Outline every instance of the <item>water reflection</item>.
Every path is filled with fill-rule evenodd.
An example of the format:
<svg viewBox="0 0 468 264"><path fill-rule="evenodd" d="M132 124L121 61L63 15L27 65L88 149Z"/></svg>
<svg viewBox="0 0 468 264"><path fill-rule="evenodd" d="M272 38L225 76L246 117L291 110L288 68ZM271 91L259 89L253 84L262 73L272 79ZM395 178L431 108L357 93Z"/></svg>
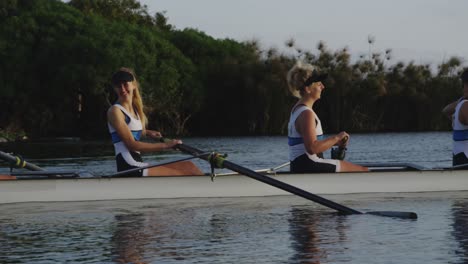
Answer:
<svg viewBox="0 0 468 264"><path fill-rule="evenodd" d="M289 220L291 240L292 241L291 246L295 251L290 260L294 263L301 263L316 264L324 262L329 262L328 256L335 254L325 247L328 244L337 244L347 241L346 233L345 216L340 216L334 213L320 211L315 208L311 209L306 207L293 207L291 210L291 216Z"/></svg>
<svg viewBox="0 0 468 264"><path fill-rule="evenodd" d="M341 216L330 210L293 197L285 197L218 199L182 199L90 202L82 203L40 203L0 205L0 263L10 264L15 263L217 263L377 263L468 263L468 208L467 191L456 194L429 194L403 199L386 197L376 200L374 196L353 197L353 208L388 208L403 209L397 205L418 209L422 217L417 221L408 221L372 216Z"/></svg>
<svg viewBox="0 0 468 264"><path fill-rule="evenodd" d="M210 244L215 244L227 236L230 236L225 231L223 227L227 224L223 218L208 213L199 215L195 208L189 208L179 207L175 209L168 208L163 205L150 206L138 207L139 213L120 213L114 217L115 223L111 240L113 261L117 263L169 263L187 260L197 254L207 258L216 256L220 253L216 251L211 252Z"/></svg>
<svg viewBox="0 0 468 264"><path fill-rule="evenodd" d="M114 259L112 259L118 263L148 263L143 260L144 252L144 247L149 241L150 236L147 230L145 230L145 218L144 214L137 213L139 214L124 214L115 216L116 224L115 231L111 240Z"/></svg>
<svg viewBox="0 0 468 264"><path fill-rule="evenodd" d="M236 257L263 255L269 256L271 262L284 263L285 255L271 256L272 252L277 252L283 248L289 253L284 242L288 238L287 225L284 224L289 216L289 208L272 209L269 205L258 205L238 204L226 199L226 204L221 201L216 203L197 200L193 202L185 200L174 203L166 200L156 204L139 205L134 209L139 211L121 212L113 216L111 243L112 260L118 263L176 263L182 261L192 263L192 259L197 259L199 263L236 263Z"/></svg>
<svg viewBox="0 0 468 264"><path fill-rule="evenodd" d="M456 254L462 259L462 263L468 263L468 201L464 200L465 201L458 201L454 202L452 209L452 213L454 220L452 225L453 227L453 235L455 239L459 245L459 249Z"/></svg>

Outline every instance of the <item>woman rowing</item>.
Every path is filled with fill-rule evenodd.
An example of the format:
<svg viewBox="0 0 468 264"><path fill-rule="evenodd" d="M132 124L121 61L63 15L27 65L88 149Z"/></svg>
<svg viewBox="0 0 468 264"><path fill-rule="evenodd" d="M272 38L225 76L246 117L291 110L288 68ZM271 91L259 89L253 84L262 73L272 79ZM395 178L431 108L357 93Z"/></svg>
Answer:
<svg viewBox="0 0 468 264"><path fill-rule="evenodd" d="M320 74L314 66L299 62L287 73L287 80L290 92L299 99L292 109L288 127L288 134L289 156L291 163L291 172L303 173L308 172L336 172L359 171L368 171L368 168L345 161L332 159L324 159L322 153L336 145L343 148L349 143L349 135L345 132L341 132L336 135L324 138L320 120L312 108L315 102L320 99L321 93L325 87L322 82L327 78L327 74Z"/></svg>
<svg viewBox="0 0 468 264"><path fill-rule="evenodd" d="M465 164L468 164L468 103L466 103L468 100L468 70L465 70L460 77L463 83L463 96L459 99L453 102L448 105L442 110L444 114L446 114L448 118L452 120L453 134L453 166Z"/></svg>
<svg viewBox="0 0 468 264"><path fill-rule="evenodd" d="M122 68L113 74L111 80L114 91L118 97L117 101L109 109L107 113L108 127L112 137L112 141L114 145L117 165L117 170L122 171L147 166L148 164L143 162L141 157L140 152L154 152L164 150L171 149L177 145L182 144L182 140L175 140L165 143L153 143L139 141L142 136L154 139L158 139L162 136L160 132L152 130L146 129L147 119L143 109L143 104L139 89L139 85L133 71L127 68ZM184 161L162 166L155 167L147 169L142 169L128 176L195 175L202 175L203 173L192 162Z"/></svg>

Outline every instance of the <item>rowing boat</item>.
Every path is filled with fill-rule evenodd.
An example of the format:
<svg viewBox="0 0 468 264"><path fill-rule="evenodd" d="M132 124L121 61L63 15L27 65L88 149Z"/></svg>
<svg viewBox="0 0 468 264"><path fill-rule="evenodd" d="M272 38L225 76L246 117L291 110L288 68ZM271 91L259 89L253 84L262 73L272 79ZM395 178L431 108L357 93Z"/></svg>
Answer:
<svg viewBox="0 0 468 264"><path fill-rule="evenodd" d="M289 195L290 193L239 174L221 175L212 179L210 175L200 176L185 176L131 177L114 178L110 177L78 177L78 174L30 172L26 174L18 174L17 180L6 180L0 181L0 204L26 202L49 202L136 199L171 198L233 197L273 196L280 195ZM381 164L372 168L370 172L311 174L294 174L283 172L267 175L270 177L312 193L325 195L340 194L373 193L402 193L425 192L458 191L468 191L468 176L466 170L441 169L420 169L416 167L388 165Z"/></svg>

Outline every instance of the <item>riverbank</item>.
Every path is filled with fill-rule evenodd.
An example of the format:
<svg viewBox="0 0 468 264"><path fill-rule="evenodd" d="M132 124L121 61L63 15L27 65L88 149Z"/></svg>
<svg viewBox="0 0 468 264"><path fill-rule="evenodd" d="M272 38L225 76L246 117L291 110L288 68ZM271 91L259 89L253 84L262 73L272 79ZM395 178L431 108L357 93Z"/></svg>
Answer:
<svg viewBox="0 0 468 264"><path fill-rule="evenodd" d="M29 139L25 132L21 130L16 131L0 129L0 143L14 142L17 141L24 141Z"/></svg>

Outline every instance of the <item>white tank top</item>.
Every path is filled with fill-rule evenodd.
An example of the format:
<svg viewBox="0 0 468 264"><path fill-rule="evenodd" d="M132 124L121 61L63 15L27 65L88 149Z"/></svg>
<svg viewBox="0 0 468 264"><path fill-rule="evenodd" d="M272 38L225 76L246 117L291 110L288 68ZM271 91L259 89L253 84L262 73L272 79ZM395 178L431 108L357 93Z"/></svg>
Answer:
<svg viewBox="0 0 468 264"><path fill-rule="evenodd" d="M468 157L468 125L466 125L462 124L459 120L459 112L463 104L468 101L468 100L464 99L457 104L453 118L452 127L453 125L453 154L455 155L459 153L464 152L467 157Z"/></svg>
<svg viewBox="0 0 468 264"><path fill-rule="evenodd" d="M121 154L125 161L130 165L138 167L143 167L149 164L137 161L131 156L130 152L126 146L117 133L114 127L108 122L108 128L111 135L115 151L115 155ZM113 104L117 107L123 112L125 116L125 120L135 140L139 141L141 137L143 128L141 121L137 113L136 112L137 118L134 118L124 107L119 104Z"/></svg>
<svg viewBox="0 0 468 264"><path fill-rule="evenodd" d="M308 153L306 151L303 139L302 137L296 129L295 123L300 114L304 111L311 111L314 113L316 125L316 133L319 140L323 139L323 131L320 120L313 110L305 105L303 105L296 108L291 114L290 119L288 125L288 137L289 153L289 157L290 161L292 161L305 153L311 158L317 157L317 155Z"/></svg>

